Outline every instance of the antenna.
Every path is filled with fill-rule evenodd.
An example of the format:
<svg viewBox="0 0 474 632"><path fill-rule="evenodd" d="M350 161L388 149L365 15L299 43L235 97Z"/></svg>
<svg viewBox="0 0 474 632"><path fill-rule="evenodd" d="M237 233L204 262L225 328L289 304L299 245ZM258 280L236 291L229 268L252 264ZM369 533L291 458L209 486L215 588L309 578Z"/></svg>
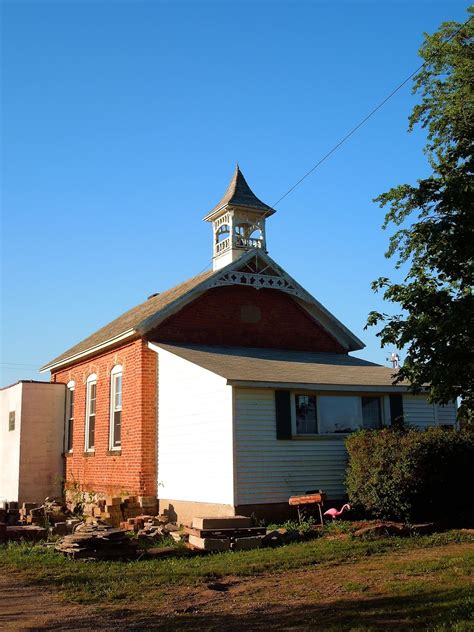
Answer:
<svg viewBox="0 0 474 632"><path fill-rule="evenodd" d="M400 367L400 357L398 353L394 352L392 352L389 359L388 357L386 361L390 360L393 369L399 369Z"/></svg>

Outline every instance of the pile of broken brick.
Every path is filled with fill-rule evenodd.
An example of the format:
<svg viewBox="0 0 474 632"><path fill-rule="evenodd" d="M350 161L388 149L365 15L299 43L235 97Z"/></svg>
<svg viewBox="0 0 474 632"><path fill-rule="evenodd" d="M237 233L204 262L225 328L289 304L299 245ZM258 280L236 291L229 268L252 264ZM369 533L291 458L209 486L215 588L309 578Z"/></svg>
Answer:
<svg viewBox="0 0 474 632"><path fill-rule="evenodd" d="M47 498L43 503L23 503L20 507L17 502L0 501L0 540L28 540L37 541L46 539L50 535L63 535L71 532L75 524L82 521L71 514L61 499Z"/></svg>
<svg viewBox="0 0 474 632"><path fill-rule="evenodd" d="M127 522L128 519L145 516L155 516L158 511L158 502L156 497L150 496L107 496L102 499L95 499L90 502L82 503L80 509L81 513L108 523L116 527L120 527L123 522ZM77 507L70 506L71 510L76 511Z"/></svg>
<svg viewBox="0 0 474 632"><path fill-rule="evenodd" d="M159 515L155 516L149 515L140 515L133 518L128 518L128 520L121 522L120 526L123 530L135 533L139 541L154 543L158 540L170 536L176 542L181 542L186 541L179 526L169 521L169 517L165 515Z"/></svg>

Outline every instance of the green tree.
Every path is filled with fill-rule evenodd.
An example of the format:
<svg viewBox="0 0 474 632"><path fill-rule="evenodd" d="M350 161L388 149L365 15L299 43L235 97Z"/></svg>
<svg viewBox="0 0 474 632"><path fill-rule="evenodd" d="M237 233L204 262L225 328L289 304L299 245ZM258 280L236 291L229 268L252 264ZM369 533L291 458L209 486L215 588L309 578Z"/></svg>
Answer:
<svg viewBox="0 0 474 632"><path fill-rule="evenodd" d="M383 346L391 345L404 350L405 360L395 379L395 383L408 379L414 392L418 392L428 383L431 401L444 404L461 396L463 414L472 419L474 415L474 304L473 297L474 275L474 207L473 184L474 78L473 15L464 25L453 22L443 23L438 31L432 35L425 34L425 40L418 53L426 61L414 78L413 92L421 96L409 119L409 132L418 124L427 130L427 143L424 150L432 171L429 177L417 181L417 185L401 184L374 199L382 207L388 206L383 228L393 224L398 228L391 237L386 257L396 257L395 269L407 270L402 282L392 282L384 276L372 283L373 291L382 291L384 299L399 304L402 313L394 315L373 311L369 314L367 326L383 325L377 334Z"/></svg>

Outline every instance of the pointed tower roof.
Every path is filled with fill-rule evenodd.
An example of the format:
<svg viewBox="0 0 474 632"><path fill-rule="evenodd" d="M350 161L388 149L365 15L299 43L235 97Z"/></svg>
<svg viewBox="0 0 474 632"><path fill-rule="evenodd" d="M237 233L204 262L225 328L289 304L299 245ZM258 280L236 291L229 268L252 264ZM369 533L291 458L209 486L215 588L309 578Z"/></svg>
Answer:
<svg viewBox="0 0 474 632"><path fill-rule="evenodd" d="M235 206L247 208L252 211L256 211L269 216L276 212L275 210L260 200L253 192L250 188L237 163L233 176L225 193L220 201L208 214L203 221L211 221L216 214L228 206Z"/></svg>

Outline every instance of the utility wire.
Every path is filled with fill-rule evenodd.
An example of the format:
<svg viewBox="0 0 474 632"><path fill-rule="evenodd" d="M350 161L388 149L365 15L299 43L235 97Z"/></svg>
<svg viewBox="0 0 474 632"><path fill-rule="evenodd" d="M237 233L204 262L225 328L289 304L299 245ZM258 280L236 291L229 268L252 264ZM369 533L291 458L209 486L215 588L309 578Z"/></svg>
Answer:
<svg viewBox="0 0 474 632"><path fill-rule="evenodd" d="M439 50L435 53L418 67L408 76L369 113L336 144L308 171L277 200L272 206L273 208L283 200L324 162L372 117L376 113L404 86L424 67L439 55L447 44L452 40L467 26L474 16L471 16L440 46ZM269 212L267 211L265 215Z"/></svg>
<svg viewBox="0 0 474 632"><path fill-rule="evenodd" d="M293 185L262 215L264 217L294 190L322 164L334 153L372 117L404 86L424 67L439 55L443 51L445 46L451 41L467 26L474 16L470 16L440 47L439 50L419 66L409 75L394 89L377 105L354 127L343 137L320 159ZM208 262L199 274L201 274L208 268L209 264Z"/></svg>
<svg viewBox="0 0 474 632"><path fill-rule="evenodd" d="M0 362L0 366L18 367L27 368L36 368L36 365L29 364L25 363L14 363L4 362Z"/></svg>

